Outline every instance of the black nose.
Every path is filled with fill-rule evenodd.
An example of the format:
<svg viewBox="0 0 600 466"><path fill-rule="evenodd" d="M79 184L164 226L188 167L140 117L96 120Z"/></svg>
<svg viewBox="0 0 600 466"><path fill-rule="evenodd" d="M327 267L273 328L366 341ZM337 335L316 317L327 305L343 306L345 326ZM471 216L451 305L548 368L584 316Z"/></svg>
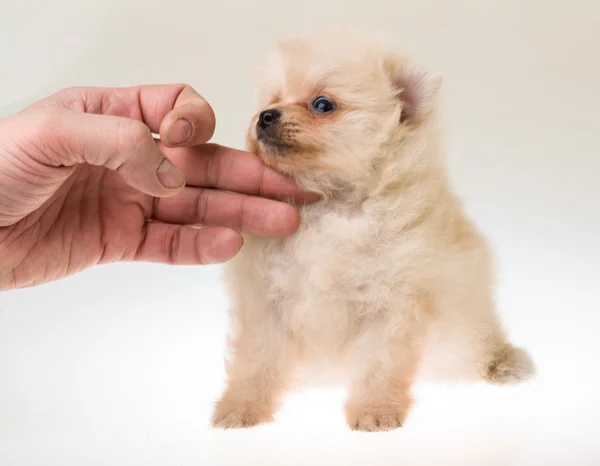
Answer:
<svg viewBox="0 0 600 466"><path fill-rule="evenodd" d="M281 116L281 112L276 109L270 109L262 112L259 116L258 125L261 129L265 129L277 123Z"/></svg>

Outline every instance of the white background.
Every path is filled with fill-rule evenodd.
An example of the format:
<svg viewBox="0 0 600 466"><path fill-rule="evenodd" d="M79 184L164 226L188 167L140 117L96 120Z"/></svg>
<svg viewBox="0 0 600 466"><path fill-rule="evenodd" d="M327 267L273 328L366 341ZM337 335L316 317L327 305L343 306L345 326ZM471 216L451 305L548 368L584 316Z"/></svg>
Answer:
<svg viewBox="0 0 600 466"><path fill-rule="evenodd" d="M0 294L0 466L92 465L584 465L600 464L600 363L600 262L599 239L600 107L600 7L597 1L499 0L380 0L224 1L174 0L32 1L0 0L0 115L6 115L51 92L70 85L125 85L166 82L190 82L212 103L218 116L217 142L240 148L251 112L254 68L273 39L313 25L351 25L386 30L445 76L445 109L448 126L448 163L456 189L496 249L500 279L498 291L499 306L513 340L531 350L540 371L535 382L516 388L422 386L417 390L418 402L404 429L384 434L349 433L342 417L343 390L316 390L290 395L275 425L239 432L218 432L208 429L211 408L222 387L227 301L220 284L218 268L173 268L143 264L110 264L48 286Z"/></svg>

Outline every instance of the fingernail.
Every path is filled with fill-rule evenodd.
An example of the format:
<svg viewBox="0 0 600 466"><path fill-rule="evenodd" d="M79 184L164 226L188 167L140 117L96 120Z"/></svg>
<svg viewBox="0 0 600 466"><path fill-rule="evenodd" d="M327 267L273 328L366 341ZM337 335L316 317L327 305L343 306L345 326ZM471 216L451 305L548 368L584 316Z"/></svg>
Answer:
<svg viewBox="0 0 600 466"><path fill-rule="evenodd" d="M207 264L218 264L226 262L234 257L240 250L243 244L243 238L238 232L226 229L218 229L210 245L204 253L204 262Z"/></svg>
<svg viewBox="0 0 600 466"><path fill-rule="evenodd" d="M185 179L183 175L178 168L173 165L169 160L165 159L164 158L157 169L157 176L159 180L164 187L168 189L175 189L181 187L185 183Z"/></svg>
<svg viewBox="0 0 600 466"><path fill-rule="evenodd" d="M187 142L191 139L193 131L193 126L188 120L184 119L178 119L171 128L169 135L169 140L171 144L175 145L179 145L183 144Z"/></svg>
<svg viewBox="0 0 600 466"><path fill-rule="evenodd" d="M263 211L261 216L257 219L261 224L256 226L260 234L267 236L280 237L290 236L296 232L300 223L300 217L298 211L293 207L286 203L278 203L269 206L268 210Z"/></svg>
<svg viewBox="0 0 600 466"><path fill-rule="evenodd" d="M301 198L304 202L309 203L313 203L321 199L322 197L321 195L313 192L307 192L303 191L301 195Z"/></svg>

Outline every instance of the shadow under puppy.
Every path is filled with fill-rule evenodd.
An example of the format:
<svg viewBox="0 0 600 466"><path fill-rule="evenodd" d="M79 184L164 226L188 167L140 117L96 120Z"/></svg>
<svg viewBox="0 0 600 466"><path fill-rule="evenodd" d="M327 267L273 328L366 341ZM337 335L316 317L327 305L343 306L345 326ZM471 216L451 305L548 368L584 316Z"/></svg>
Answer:
<svg viewBox="0 0 600 466"><path fill-rule="evenodd" d="M502 384L525 380L534 373L533 363L526 352L510 344L495 312L491 255L485 240L463 211L460 200L453 194L445 173L443 144L436 108L441 79L377 41L345 35L314 36L281 42L262 73L259 113L253 118L248 137L248 149L258 154L266 164L294 178L303 188L319 193L323 199L311 206L299 206L303 222L294 237L280 239L246 236L242 252L225 267L232 303L233 332L227 364L227 387L213 414L213 426L238 429L272 421L282 395L292 386L301 368L341 369L349 390L345 410L350 428L365 431L385 431L401 426L411 406L411 387L417 376L484 381Z"/></svg>

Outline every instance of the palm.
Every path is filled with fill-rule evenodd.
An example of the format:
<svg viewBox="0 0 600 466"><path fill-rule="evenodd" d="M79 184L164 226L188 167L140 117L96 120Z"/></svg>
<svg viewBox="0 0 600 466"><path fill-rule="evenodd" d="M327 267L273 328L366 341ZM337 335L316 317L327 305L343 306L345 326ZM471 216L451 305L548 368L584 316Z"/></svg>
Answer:
<svg viewBox="0 0 600 466"><path fill-rule="evenodd" d="M19 265L15 270L15 281L40 283L61 278L100 263L134 259L143 239L146 220L151 216L152 198L136 191L125 184L118 174L100 167L81 165L43 207L12 227L16 231L22 230L17 241L22 242L18 250L28 251L25 257L19 258Z"/></svg>

